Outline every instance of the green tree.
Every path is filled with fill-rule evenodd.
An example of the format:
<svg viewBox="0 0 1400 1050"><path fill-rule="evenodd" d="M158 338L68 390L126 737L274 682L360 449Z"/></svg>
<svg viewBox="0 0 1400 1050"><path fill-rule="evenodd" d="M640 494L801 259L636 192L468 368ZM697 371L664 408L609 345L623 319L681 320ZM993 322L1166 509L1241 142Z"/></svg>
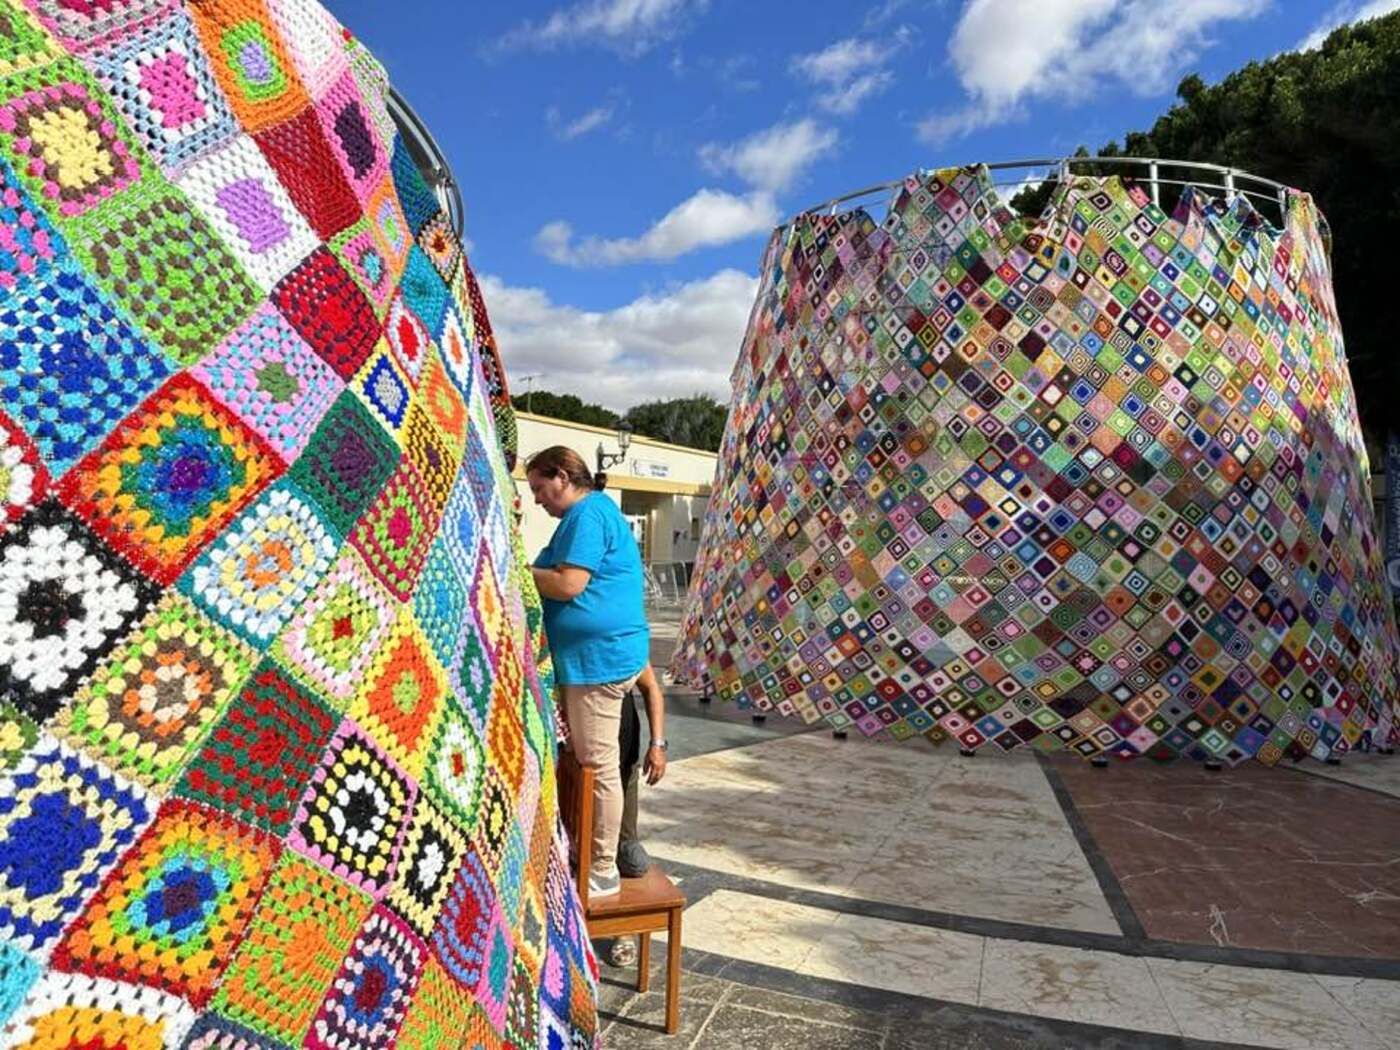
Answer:
<svg viewBox="0 0 1400 1050"><path fill-rule="evenodd" d="M696 393L692 397L648 402L632 407L625 415L625 419L632 424L636 433L659 440L708 451L717 451L722 440L728 409L711 396Z"/></svg>
<svg viewBox="0 0 1400 1050"><path fill-rule="evenodd" d="M516 409L551 418L607 428L615 428L620 418L618 414L599 405L585 402L574 394L561 394L540 390L513 396L511 400Z"/></svg>
<svg viewBox="0 0 1400 1050"><path fill-rule="evenodd" d="M1209 86L1197 75L1185 77L1178 89L1179 102L1145 131L1127 133L1122 144L1108 143L1100 153L1205 161L1247 170L1311 192L1328 221L1332 237L1334 281L1361 418L1374 454L1379 452L1387 432L1400 429L1393 401L1400 390L1400 355L1394 350L1390 301L1393 294L1395 246L1400 242L1400 12L1338 29L1319 48L1252 63ZM1054 188L1049 183L1019 193L1011 204L1025 215L1039 215ZM1189 178L1189 172L1162 169L1162 177ZM1171 207L1176 194L1163 194L1163 205Z"/></svg>

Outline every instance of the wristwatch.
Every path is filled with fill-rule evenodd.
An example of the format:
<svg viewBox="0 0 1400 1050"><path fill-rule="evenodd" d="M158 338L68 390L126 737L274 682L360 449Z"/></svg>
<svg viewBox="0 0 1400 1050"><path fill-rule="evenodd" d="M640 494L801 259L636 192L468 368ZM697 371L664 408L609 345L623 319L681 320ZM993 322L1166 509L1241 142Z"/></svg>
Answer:
<svg viewBox="0 0 1400 1050"><path fill-rule="evenodd" d="M664 752L668 751L668 741L663 737L658 738L653 738L650 742L650 747L658 748Z"/></svg>

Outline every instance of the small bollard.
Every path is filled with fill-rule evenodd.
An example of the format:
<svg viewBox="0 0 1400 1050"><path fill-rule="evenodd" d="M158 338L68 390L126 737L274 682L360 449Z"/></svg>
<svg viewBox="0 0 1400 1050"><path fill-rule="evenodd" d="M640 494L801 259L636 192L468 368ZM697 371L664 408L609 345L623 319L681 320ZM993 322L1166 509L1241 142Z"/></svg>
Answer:
<svg viewBox="0 0 1400 1050"><path fill-rule="evenodd" d="M1326 765L1336 767L1342 765L1342 759L1338 756L1329 754L1324 761Z"/></svg>
<svg viewBox="0 0 1400 1050"><path fill-rule="evenodd" d="M975 756L975 750L964 747L959 749L960 756L966 758L971 758Z"/></svg>
<svg viewBox="0 0 1400 1050"><path fill-rule="evenodd" d="M1204 767L1207 771L1214 772L1219 772L1223 770L1223 763L1216 759L1205 760Z"/></svg>
<svg viewBox="0 0 1400 1050"><path fill-rule="evenodd" d="M763 714L753 714L751 717L753 725L761 725L765 724L767 715Z"/></svg>
<svg viewBox="0 0 1400 1050"><path fill-rule="evenodd" d="M1099 769L1103 769L1108 767L1109 763L1108 759L1101 755L1097 756L1094 756L1090 761L1092 767Z"/></svg>
<svg viewBox="0 0 1400 1050"><path fill-rule="evenodd" d="M848 732L843 729L834 729L832 732L833 739L843 741L848 739Z"/></svg>

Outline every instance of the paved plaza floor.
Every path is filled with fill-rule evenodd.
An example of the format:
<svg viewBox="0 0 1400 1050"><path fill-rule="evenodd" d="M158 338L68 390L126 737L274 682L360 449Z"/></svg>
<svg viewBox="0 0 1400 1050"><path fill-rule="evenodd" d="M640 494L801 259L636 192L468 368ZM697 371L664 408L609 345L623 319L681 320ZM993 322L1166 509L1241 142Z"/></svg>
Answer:
<svg viewBox="0 0 1400 1050"><path fill-rule="evenodd" d="M601 1000L606 1047L925 1048L1177 1047L1400 1048L1400 757L1350 755L1339 768L1316 764L1210 772L1195 764L1116 763L1102 770L1072 758L982 754L964 759L954 750L849 740L775 717L756 727L745 712L674 690L667 694L673 759L665 782L642 797L646 847L687 890L681 1034L668 1040L660 1032L662 975L645 996L630 991L632 974L605 968Z"/></svg>

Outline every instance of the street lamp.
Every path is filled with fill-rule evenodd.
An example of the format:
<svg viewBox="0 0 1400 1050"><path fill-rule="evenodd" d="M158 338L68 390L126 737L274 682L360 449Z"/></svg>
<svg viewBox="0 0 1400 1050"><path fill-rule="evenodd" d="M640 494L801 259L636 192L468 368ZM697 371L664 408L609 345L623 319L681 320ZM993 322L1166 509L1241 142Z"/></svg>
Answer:
<svg viewBox="0 0 1400 1050"><path fill-rule="evenodd" d="M628 421L624 420L618 423L617 434L617 441L620 451L616 453L610 453L606 452L602 443L598 444L596 451L596 471L601 474L608 466L622 462L625 458L632 438L633 427Z"/></svg>

